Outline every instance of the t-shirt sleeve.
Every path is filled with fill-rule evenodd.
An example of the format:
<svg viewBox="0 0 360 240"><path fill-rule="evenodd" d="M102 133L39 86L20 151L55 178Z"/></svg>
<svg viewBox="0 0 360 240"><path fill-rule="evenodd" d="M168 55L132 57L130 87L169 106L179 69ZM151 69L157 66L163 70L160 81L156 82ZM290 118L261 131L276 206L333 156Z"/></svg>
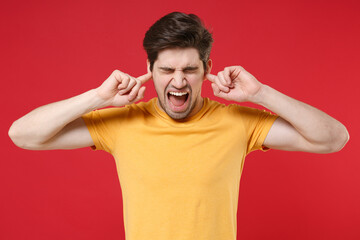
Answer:
<svg viewBox="0 0 360 240"><path fill-rule="evenodd" d="M247 143L247 150L246 154L256 150L268 151L270 149L263 145L267 135L276 119L278 118L278 115L273 114L267 111L248 107L238 106L238 110L241 116L242 122L244 126L245 135Z"/></svg>
<svg viewBox="0 0 360 240"><path fill-rule="evenodd" d="M83 115L82 117L88 129L94 143L94 146L90 147L94 150L103 150L110 153L112 152L115 140L116 130L117 125L120 119L117 117L118 113L118 109L110 108L107 109L96 110Z"/></svg>

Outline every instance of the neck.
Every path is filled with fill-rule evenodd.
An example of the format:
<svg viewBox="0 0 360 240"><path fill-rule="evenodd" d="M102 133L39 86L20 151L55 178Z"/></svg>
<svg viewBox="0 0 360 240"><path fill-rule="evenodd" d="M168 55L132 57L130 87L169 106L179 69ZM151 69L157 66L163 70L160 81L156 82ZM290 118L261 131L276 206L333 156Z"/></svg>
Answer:
<svg viewBox="0 0 360 240"><path fill-rule="evenodd" d="M197 114L202 108L204 103L204 99L202 97L199 99L199 103L196 103L194 108L190 113L188 116L189 117L191 117Z"/></svg>

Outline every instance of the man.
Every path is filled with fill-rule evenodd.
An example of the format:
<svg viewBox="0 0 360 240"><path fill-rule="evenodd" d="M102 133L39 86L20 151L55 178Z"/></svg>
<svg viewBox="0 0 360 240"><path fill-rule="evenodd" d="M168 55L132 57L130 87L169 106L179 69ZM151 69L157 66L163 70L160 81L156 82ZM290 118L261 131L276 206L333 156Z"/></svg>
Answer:
<svg viewBox="0 0 360 240"><path fill-rule="evenodd" d="M227 240L236 238L236 219L239 184L245 157L249 152L259 149L265 151L270 148L291 151L302 151L318 153L327 153L339 151L349 139L348 131L341 123L319 110L289 97L262 83L240 66L227 67L216 75L211 74L212 62L209 57L213 40L211 34L206 30L197 16L177 12L166 15L156 22L146 33L143 44L148 56L148 74L135 78L116 69L99 87L72 98L37 108L13 123L9 131L10 137L17 146L27 149L39 150L58 149L71 149L91 146L95 149L106 151L114 155L123 196L126 240L151 239L206 239ZM204 79L210 80L215 96L239 102L249 101L263 106L278 114L274 115L267 112L234 104L225 105L200 96ZM145 88L143 84L152 78L158 96L147 102L134 103L143 98ZM97 110L109 106L118 107Z"/></svg>

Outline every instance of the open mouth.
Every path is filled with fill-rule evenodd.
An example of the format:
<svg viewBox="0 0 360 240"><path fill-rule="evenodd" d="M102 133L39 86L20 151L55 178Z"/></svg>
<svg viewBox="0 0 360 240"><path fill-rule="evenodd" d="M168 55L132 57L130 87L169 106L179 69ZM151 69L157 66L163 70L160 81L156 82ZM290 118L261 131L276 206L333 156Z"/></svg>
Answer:
<svg viewBox="0 0 360 240"><path fill-rule="evenodd" d="M169 100L171 107L174 111L182 111L186 109L186 107L189 97L189 93L184 91L171 91L167 93L167 96Z"/></svg>

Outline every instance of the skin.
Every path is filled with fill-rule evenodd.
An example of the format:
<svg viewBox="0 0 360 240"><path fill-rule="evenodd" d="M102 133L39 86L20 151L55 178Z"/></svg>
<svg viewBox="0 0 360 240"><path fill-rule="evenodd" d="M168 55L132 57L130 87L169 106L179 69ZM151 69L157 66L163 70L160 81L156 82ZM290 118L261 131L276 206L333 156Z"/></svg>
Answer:
<svg viewBox="0 0 360 240"><path fill-rule="evenodd" d="M153 72L150 72L148 63L148 73L136 78L120 71L116 70L97 88L88 91L72 98L42 106L32 111L14 122L9 130L9 136L17 146L26 149L37 150L60 149L70 149L93 146L93 141L81 116L93 110L110 106L119 107L139 101L143 98L145 90L144 83L153 78L156 91L158 95L159 108L175 119L185 119L194 115L201 109L203 102L201 95L201 87L206 78L210 81L213 89L214 95L230 101L244 102L246 101L256 103L276 113L279 117L274 123L265 140L264 145L270 148L291 151L300 151L318 153L327 153L336 152L342 149L349 139L349 134L343 124L316 108L287 96L264 84L259 81L241 66L235 66L227 67L215 75L210 73L212 64L210 59L207 64L209 70L205 73L197 51L191 48L185 49L168 49L159 53L158 58L155 62ZM170 105L166 95L169 90L174 91L187 91L190 95L189 105L180 111Z"/></svg>
<svg viewBox="0 0 360 240"><path fill-rule="evenodd" d="M214 91L214 95L228 100L239 102L252 102L262 106L279 115L279 118L275 121L264 142L264 146L275 149L290 151L300 151L318 153L328 153L340 151L349 139L349 134L345 126L335 119L318 109L283 94L267 85L263 84L241 66L227 67L216 75L208 74L206 76L212 83L211 85Z"/></svg>
<svg viewBox="0 0 360 240"><path fill-rule="evenodd" d="M192 116L198 112L202 107L203 103L203 99L201 96L201 90L203 82L205 79L205 70L201 61L197 50L193 48L180 49L179 47L174 49L167 49L159 52L157 60L154 62L154 66L152 76L154 84L158 97L157 103L160 109L172 118L178 120L182 120ZM168 91L181 92L187 92L189 95L189 100L185 110L178 110L171 106L172 105L168 98ZM209 60L207 64L207 71L211 71L211 60ZM149 61L148 63L148 69L149 67Z"/></svg>

